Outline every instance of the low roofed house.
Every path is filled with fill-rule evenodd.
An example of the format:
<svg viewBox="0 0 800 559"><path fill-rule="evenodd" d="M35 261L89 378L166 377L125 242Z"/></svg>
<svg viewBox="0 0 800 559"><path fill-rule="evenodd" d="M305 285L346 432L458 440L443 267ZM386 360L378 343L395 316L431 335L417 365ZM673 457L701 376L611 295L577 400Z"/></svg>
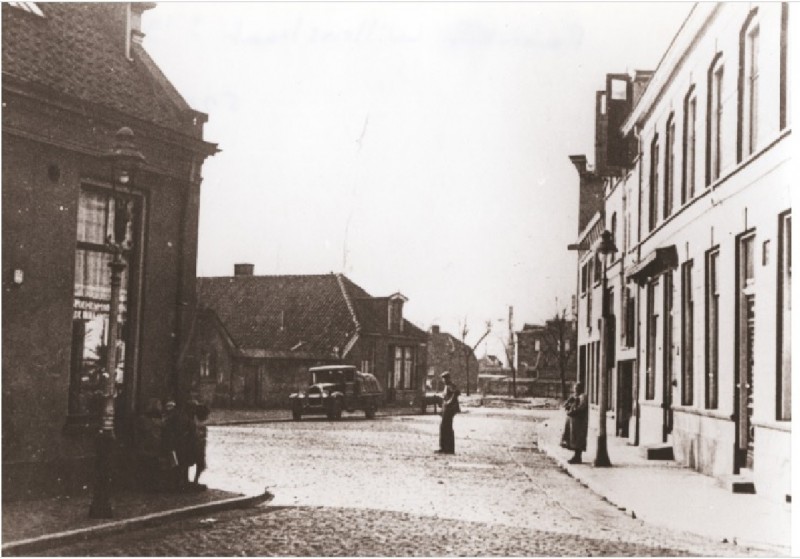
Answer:
<svg viewBox="0 0 800 559"><path fill-rule="evenodd" d="M12 2L2 3L2 232L3 298L2 321L3 412L3 499L85 487L93 472L94 438L99 420L111 300L108 236L112 231L125 238L117 348L116 440L123 449L130 448L132 419L154 398L184 398L186 393L177 362L194 312L198 214L202 163L218 149L202 139L206 114L193 110L162 73L142 46L142 15L153 3L56 3ZM122 139L145 157L144 165L124 183L115 176L108 155Z"/></svg>
<svg viewBox="0 0 800 559"><path fill-rule="evenodd" d="M372 297L359 286L341 274L266 276L253 275L253 265L238 264L234 276L198 279L198 300L201 307L190 354L194 362L193 392L200 398L219 406L250 407L287 407L289 394L307 383L307 368L317 365L340 363L352 364L376 376L384 389L387 402L396 401L412 405L419 401L426 361L425 348L427 335L402 316L404 297L398 293L389 297Z"/></svg>

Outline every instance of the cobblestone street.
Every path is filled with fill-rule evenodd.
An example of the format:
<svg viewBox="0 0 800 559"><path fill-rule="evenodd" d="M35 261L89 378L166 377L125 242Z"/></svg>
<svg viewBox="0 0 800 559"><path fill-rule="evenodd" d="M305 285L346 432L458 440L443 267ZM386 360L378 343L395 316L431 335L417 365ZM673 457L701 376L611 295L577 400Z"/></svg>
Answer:
<svg viewBox="0 0 800 559"><path fill-rule="evenodd" d="M536 448L535 422L546 416L533 412L522 415L465 413L456 418L457 455L444 457L431 454L437 446L438 416L392 417L369 422L356 415L334 422L312 420L211 428L209 439L209 468L205 481L212 487L241 490L267 487L276 497L268 506L171 523L164 526L47 551L47 555L282 555L296 556L605 555L754 555L752 550L646 525L626 511L618 510L572 479Z"/></svg>

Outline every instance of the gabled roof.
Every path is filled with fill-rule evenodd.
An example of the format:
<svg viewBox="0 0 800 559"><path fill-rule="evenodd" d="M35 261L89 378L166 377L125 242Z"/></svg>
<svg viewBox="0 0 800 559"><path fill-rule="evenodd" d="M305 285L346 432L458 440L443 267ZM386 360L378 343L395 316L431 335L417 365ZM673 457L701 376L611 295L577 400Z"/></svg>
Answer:
<svg viewBox="0 0 800 559"><path fill-rule="evenodd" d="M463 354L465 351L474 357L474 352L470 347L454 336L446 332L434 332L432 331L428 333L429 339L428 345L429 351L437 355L441 355L451 353L456 353Z"/></svg>
<svg viewBox="0 0 800 559"><path fill-rule="evenodd" d="M203 277L197 279L198 306L214 312L242 355L258 358L277 357L331 358L341 355L344 350L362 330L373 333L367 326L382 322L373 310L364 306L360 302L374 300L367 292L345 276L332 274L320 275L252 276ZM406 320L403 335L427 339L425 333Z"/></svg>
<svg viewBox="0 0 800 559"><path fill-rule="evenodd" d="M321 275L271 276L242 276L197 278L198 305L214 311L238 348L244 353L254 357L263 356L260 352L285 352L300 351L305 355L333 356L341 350L356 332L356 326L335 274Z"/></svg>
<svg viewBox="0 0 800 559"><path fill-rule="evenodd" d="M417 339L421 341L427 341L427 333L417 327L408 320L403 319L403 328L401 332L393 332L389 330L388 315L388 303L390 299L386 297L378 298L357 298L353 300L354 307L360 323L362 332L368 334L400 336Z"/></svg>
<svg viewBox="0 0 800 559"><path fill-rule="evenodd" d="M127 3L36 3L41 12L40 16L4 3L2 7L2 71L4 86L10 81L57 93L85 102L109 108L170 129L199 137L199 130L192 122L196 114L162 73L141 46L132 44L132 61L125 54Z"/></svg>

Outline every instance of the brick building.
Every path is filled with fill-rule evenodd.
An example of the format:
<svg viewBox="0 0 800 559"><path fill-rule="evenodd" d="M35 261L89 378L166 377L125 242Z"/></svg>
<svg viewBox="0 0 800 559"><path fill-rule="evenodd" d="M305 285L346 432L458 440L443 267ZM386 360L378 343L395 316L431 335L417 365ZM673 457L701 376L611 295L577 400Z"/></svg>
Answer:
<svg viewBox="0 0 800 559"><path fill-rule="evenodd" d="M123 450L129 448L131 419L153 398L184 396L176 361L191 322L194 305L197 224L202 163L218 150L202 138L206 115L191 109L142 48L141 14L154 6L149 3L55 3L13 2L2 4L2 136L2 285L3 499L85 486L93 471L93 443L99 419L97 394L101 391L109 318L111 252L104 240L115 229L127 239L119 321L116 414L117 441ZM115 180L107 156L115 142L115 133L125 126L134 131L133 140L147 161L127 185Z"/></svg>
<svg viewBox="0 0 800 559"><path fill-rule="evenodd" d="M430 328L427 356L428 364L427 381L433 390L439 391L444 388L439 376L445 371L449 371L454 382L464 394L477 392L478 362L472 349L454 336L445 332L441 332L439 326L435 325Z"/></svg>
<svg viewBox="0 0 800 559"><path fill-rule="evenodd" d="M197 397L216 406L284 408L289 405L288 395L308 384L307 369L312 366L339 363L350 364L376 376L385 392L386 403L418 406L424 386L427 356L427 334L402 317L406 297L398 293L385 297L373 297L342 274L269 276L254 276L252 264L236 264L234 276L198 279L198 302L200 310L186 357L187 367L193 371L192 390Z"/></svg>
<svg viewBox="0 0 800 559"><path fill-rule="evenodd" d="M525 324L522 329L516 333L516 350L515 359L520 378L531 380L527 384L528 396L562 398L569 394L574 381L576 367L577 335L575 320L563 318L547 320L544 325Z"/></svg>

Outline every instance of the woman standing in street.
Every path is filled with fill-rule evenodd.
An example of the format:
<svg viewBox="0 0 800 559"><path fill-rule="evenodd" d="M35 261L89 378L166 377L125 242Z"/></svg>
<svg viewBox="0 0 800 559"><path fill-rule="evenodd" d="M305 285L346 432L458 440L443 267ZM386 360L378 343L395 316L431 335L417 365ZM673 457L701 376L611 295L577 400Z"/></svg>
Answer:
<svg viewBox="0 0 800 559"><path fill-rule="evenodd" d="M574 456L567 461L571 464L578 464L582 463L582 453L586 450L586 446L588 425L588 404L582 383L578 382L575 386L575 393L572 402L567 411L569 419L569 448L574 451Z"/></svg>

